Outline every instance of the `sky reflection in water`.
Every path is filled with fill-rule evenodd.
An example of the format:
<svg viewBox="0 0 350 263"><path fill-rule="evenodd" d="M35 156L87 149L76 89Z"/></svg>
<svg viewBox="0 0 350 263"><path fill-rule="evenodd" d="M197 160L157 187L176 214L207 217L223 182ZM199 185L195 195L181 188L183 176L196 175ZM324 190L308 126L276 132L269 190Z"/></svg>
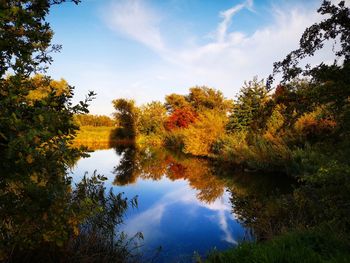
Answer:
<svg viewBox="0 0 350 263"><path fill-rule="evenodd" d="M144 156L132 161L138 163L138 171L132 171L136 175L136 182L123 185L113 185L116 181L114 171L125 156L116 154L114 149L93 152L89 158L79 160L73 171L73 180L77 183L86 171L91 173L95 170L107 177L106 188L114 187L114 192L124 192L127 197L131 198L137 195L139 204L137 209L130 209L125 219L125 224L122 230L131 236L138 232L142 232L145 238L141 250L148 258L155 254L157 248L161 246L162 250L157 259L158 262L190 262L195 250L201 255L213 248L223 249L234 246L239 242L248 238L247 232L239 223L232 212L232 207L229 200L229 195L225 190L225 184L209 174L203 174L203 171L211 171L199 162L197 169L193 165L196 161L175 161L167 156L159 157L155 160L145 162ZM153 177L149 170L152 165L152 172L154 167L165 167L165 172L163 176L157 175ZM184 174L174 174L174 166ZM207 181L207 185L203 185L203 181Z"/></svg>

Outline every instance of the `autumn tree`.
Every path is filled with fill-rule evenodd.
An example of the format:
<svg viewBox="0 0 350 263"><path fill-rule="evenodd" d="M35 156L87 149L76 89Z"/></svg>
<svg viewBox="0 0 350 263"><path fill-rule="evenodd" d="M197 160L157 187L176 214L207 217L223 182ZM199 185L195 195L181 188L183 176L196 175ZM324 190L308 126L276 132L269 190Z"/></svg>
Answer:
<svg viewBox="0 0 350 263"><path fill-rule="evenodd" d="M310 87L308 91L305 95L308 101L309 101L317 106L326 105L333 114L336 119L340 133L345 133L349 130L350 124L350 108L348 99L350 94L350 31L350 10L346 1L341 1L337 4L327 1L323 1L321 6L317 11L326 17L321 21L312 25L305 30L300 40L300 47L287 55L285 59L274 64L273 73L270 77L268 83L270 89L275 76L280 73L282 74L282 83L289 84L294 79L307 76L310 80ZM323 49L326 43L333 43L334 62L328 65L323 62L315 66L307 64L305 68L301 65L305 64L305 59L315 55L319 50ZM287 88L293 89L293 85L286 85Z"/></svg>
<svg viewBox="0 0 350 263"><path fill-rule="evenodd" d="M219 112L227 113L232 107L232 101L227 99L223 96L222 92L218 90L204 86L196 86L189 89L189 94L185 95L173 94L166 96L165 100L166 100L165 106L170 113L174 112L175 110L187 107L191 107L194 111L198 112L208 110L215 110Z"/></svg>
<svg viewBox="0 0 350 263"><path fill-rule="evenodd" d="M77 123L81 126L95 126L93 127L106 126L111 127L115 125L115 121L110 118L110 117L104 115L100 115L82 114L77 114L79 115L75 115L74 117Z"/></svg>
<svg viewBox="0 0 350 263"><path fill-rule="evenodd" d="M204 86L197 86L189 89L189 93L186 97L191 106L198 112L208 110L216 110L218 114L220 112L226 114L232 107L232 101L227 99L223 96L222 92L218 90Z"/></svg>
<svg viewBox="0 0 350 263"><path fill-rule="evenodd" d="M190 124L195 122L197 118L197 113L192 110L193 109L189 107L185 107L183 108L179 108L174 111L167 119L165 123L165 125L166 129L171 130L178 128L187 128Z"/></svg>
<svg viewBox="0 0 350 263"><path fill-rule="evenodd" d="M221 135L225 133L225 127L227 124L227 116L221 114L213 110L208 110L199 114L196 121L188 126L183 132L184 138L183 137L184 147L184 152L197 156L210 156L212 153L212 147L214 143L219 137Z"/></svg>
<svg viewBox="0 0 350 263"><path fill-rule="evenodd" d="M173 113L175 110L190 106L188 101L187 100L186 96L172 93L174 94L167 95L165 98L165 106L167 110L169 113Z"/></svg>
<svg viewBox="0 0 350 263"><path fill-rule="evenodd" d="M139 116L139 110L136 106L134 100L121 99L117 99L112 101L114 107L116 111L114 114L115 119L119 123L119 127L117 129L115 134L116 138L125 139L130 139L134 140L137 135Z"/></svg>
<svg viewBox="0 0 350 263"><path fill-rule="evenodd" d="M139 133L146 135L157 134L162 134L164 131L164 123L166 119L166 109L164 105L162 103L154 101L145 105L140 108L140 115L139 119L138 126Z"/></svg>

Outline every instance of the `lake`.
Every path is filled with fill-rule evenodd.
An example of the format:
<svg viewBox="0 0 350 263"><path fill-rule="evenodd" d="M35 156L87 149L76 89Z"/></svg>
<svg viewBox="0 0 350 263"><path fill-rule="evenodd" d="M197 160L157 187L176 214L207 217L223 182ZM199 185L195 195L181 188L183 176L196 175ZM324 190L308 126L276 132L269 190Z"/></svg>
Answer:
<svg viewBox="0 0 350 263"><path fill-rule="evenodd" d="M131 236L139 232L143 233L144 239L140 245L139 251L143 256L144 261L165 262L191 262L195 252L203 256L213 248L222 250L233 247L243 241L250 241L255 238L254 229L248 227L235 211L234 199L237 195L251 191L259 191L266 186L270 188L280 188L278 180L260 176L256 183L252 183L256 176L249 173L238 172L233 169L216 164L204 159L194 158L174 154L164 150L153 151L149 150L139 151L132 148L122 148L100 150L90 153L90 157L79 160L72 171L73 181L78 182L85 172L93 173L95 169L100 174L104 175L109 179L104 183L108 191L112 186L115 193L123 192L130 199L138 195L138 208L128 210L121 230Z"/></svg>

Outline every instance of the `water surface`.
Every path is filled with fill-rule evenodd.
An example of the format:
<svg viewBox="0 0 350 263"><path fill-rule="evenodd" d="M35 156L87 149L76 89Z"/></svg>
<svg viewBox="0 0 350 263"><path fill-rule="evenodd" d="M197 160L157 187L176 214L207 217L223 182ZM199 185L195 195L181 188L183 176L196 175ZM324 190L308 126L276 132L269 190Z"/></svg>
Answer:
<svg viewBox="0 0 350 263"><path fill-rule="evenodd" d="M95 170L107 177L106 186L108 190L112 186L115 193L122 192L130 199L138 195L138 209L129 209L122 230L131 236L138 232L143 232L144 240L139 250L144 256L145 262L155 257L155 262L190 262L195 252L204 255L211 249L215 248L221 250L236 246L240 242L253 239L252 230L244 226L237 216L232 201L232 188L243 188L231 180L234 176L233 172L227 169L223 175L222 170L205 159L188 158L172 154L166 151L154 151L146 150L141 152L131 148L121 148L95 151L87 158L79 160L73 171L73 179L77 182L87 170L90 174ZM161 246L161 253L157 252Z"/></svg>

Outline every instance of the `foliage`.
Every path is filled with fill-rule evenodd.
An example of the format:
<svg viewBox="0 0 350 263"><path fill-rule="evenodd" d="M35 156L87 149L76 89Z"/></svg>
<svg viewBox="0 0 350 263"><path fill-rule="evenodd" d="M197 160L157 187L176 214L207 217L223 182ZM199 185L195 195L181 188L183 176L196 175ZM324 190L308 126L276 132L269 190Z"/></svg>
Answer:
<svg viewBox="0 0 350 263"><path fill-rule="evenodd" d="M50 6L67 1L65 0L56 0L30 1L21 0L23 1L0 1L0 8L1 12L0 27L1 53L0 60L0 76L3 77L10 70L15 76L29 77L32 73L45 67L45 64L53 62L49 52L60 50L60 46L56 45L51 46L51 41L53 34L49 24L45 20L46 15L48 15ZM81 0L72 0L69 2L79 3Z"/></svg>
<svg viewBox="0 0 350 263"><path fill-rule="evenodd" d="M223 96L222 92L205 86L196 86L189 89L189 95L184 95L172 94L165 97L166 102L165 105L169 113L173 113L176 110L184 108L192 108L193 111L198 112L209 110L215 110L218 112L227 113L232 107L232 101L227 99Z"/></svg>
<svg viewBox="0 0 350 263"><path fill-rule="evenodd" d="M168 148L182 152L184 148L184 131L180 129L175 129L171 131L166 132L164 136L164 145Z"/></svg>
<svg viewBox="0 0 350 263"><path fill-rule="evenodd" d="M82 114L78 114L80 115L75 115L74 118L78 125L81 126L85 126L102 127L100 126L107 127L111 127L115 126L115 121L110 118L110 117L104 115L100 115Z"/></svg>
<svg viewBox="0 0 350 263"><path fill-rule="evenodd" d="M130 139L134 140L136 138L137 134L137 130L139 118L139 110L136 106L134 101L133 100L121 99L117 99L112 102L116 112L114 115L119 124L119 126L116 130L116 134L113 136L116 138L126 139Z"/></svg>
<svg viewBox="0 0 350 263"><path fill-rule="evenodd" d="M283 79L285 82L294 78L301 74L314 77L335 67L338 61L345 65L349 62L350 56L350 12L349 7L346 6L346 1L340 1L337 5L329 1L324 0L317 12L323 15L328 15L324 20L309 27L305 30L300 40L300 47L297 49L289 53L283 61L275 63L273 74L270 78L271 82L274 75L281 71L283 74ZM336 59L333 65L327 67L323 62L313 68L309 65L304 69L299 66L300 62L305 58L314 55L316 51L322 49L328 40L339 41L340 50L333 49Z"/></svg>
<svg viewBox="0 0 350 263"><path fill-rule="evenodd" d="M41 229L47 229L44 233L44 239L40 246L33 246L24 250L17 247L12 247L11 262L52 262L52 258L58 261L64 260L66 262L126 262L138 257L138 254L131 254L130 247L133 246L132 242L143 238L142 234L138 233L131 239L124 234L119 232L119 227L123 222L123 217L126 210L129 206L133 207L137 206L137 200L133 199L129 201L120 194L116 195L111 190L107 196L105 193L105 188L103 182L106 178L95 173L90 176L85 175L82 180L75 187L71 193L66 192L65 199L61 199L56 205L56 209L61 209L60 212L65 214L60 215L51 211L42 211L43 215L43 220L39 218L35 220L42 220L42 224L32 235L32 241L35 241L34 236L42 234ZM70 213L71 214L67 225L63 224L60 220ZM62 232L57 232L56 227L60 227L63 232L66 229L70 231L66 235ZM59 247L51 243L59 238ZM49 224L55 222L50 232L47 228ZM21 230L29 231L29 226ZM30 220L26 223L30 224Z"/></svg>
<svg viewBox="0 0 350 263"><path fill-rule="evenodd" d="M188 101L187 100L186 96L182 95L174 94L170 94L165 97L165 106L168 112L172 113L173 112L178 109L185 108L190 106Z"/></svg>
<svg viewBox="0 0 350 263"><path fill-rule="evenodd" d="M123 232L119 232L119 228L123 223L123 218L125 213L129 206L137 207L137 197L130 200L124 198L122 193L114 194L111 188L107 195L103 182L106 178L95 173L88 178L85 174L83 178L76 186L72 194L72 202L82 207L86 206L89 210L88 215L79 227L79 234L68 242L67 249L72 261L106 262L131 262L137 259L138 255L131 254L130 247L137 245L132 242L136 242L143 238L142 234L138 233L130 239Z"/></svg>
<svg viewBox="0 0 350 263"><path fill-rule="evenodd" d="M164 124L166 117L166 109L162 103L158 102L152 102L145 105L140 108L140 115L138 125L138 130L140 134L148 135L155 134L162 134L164 131Z"/></svg>
<svg viewBox="0 0 350 263"><path fill-rule="evenodd" d="M297 135L304 138L304 142L306 140L310 142L319 140L323 138L328 137L334 131L336 126L336 122L330 117L325 116L321 108L317 108L313 112L303 114L300 118L298 118L294 125L295 130Z"/></svg>
<svg viewBox="0 0 350 263"><path fill-rule="evenodd" d="M220 135L218 139L213 143L212 150L219 160L232 163L238 165L243 165L246 161L246 154L244 154L248 151L247 136L247 131L239 131L229 134L224 133Z"/></svg>
<svg viewBox="0 0 350 263"><path fill-rule="evenodd" d="M305 30L300 40L300 47L288 54L283 61L275 63L273 73L270 77L268 82L269 88L275 75L282 72L282 77L285 84L301 75L309 77L311 84L311 88L305 96L310 105L314 103L318 106L321 104L328 108L335 118L336 123L342 123L338 128L340 133L347 133L349 126L349 101L350 89L349 80L350 38L350 10L345 1L340 1L338 4L334 4L329 1L324 1L318 11L321 15L327 15L325 19L318 23L313 24ZM322 62L318 65L312 67L308 64L305 69L300 66L304 59L313 55L319 50L323 48L325 43L331 41L340 43L333 49L334 55L334 63L328 66Z"/></svg>
<svg viewBox="0 0 350 263"><path fill-rule="evenodd" d="M44 243L55 244L59 247L70 236L74 228L71 223L75 213L72 209L67 209L65 203L69 197L69 181L66 177L66 168L77 158L82 155L81 151L71 147L72 140L78 127L74 124L73 115L78 112L85 112L87 104L91 97L77 106L71 106L71 95L64 94L58 95L54 92L41 100L29 101L25 93L15 93L31 83L31 79L23 79L19 81L19 76L12 76L1 80L1 87L10 92L7 96L1 96L0 153L2 157L1 167L2 175L0 182L1 231L4 235L0 244L2 256L8 257L12 251L32 249L40 246Z"/></svg>
<svg viewBox="0 0 350 263"><path fill-rule="evenodd" d="M47 79L45 82L45 76L38 74L31 78L33 88L35 89L29 91L29 94L27 95L27 99L33 103L35 101L40 100L45 97L48 97L52 92L59 96L65 94L69 94L70 90L68 83L63 79L62 78L60 81L52 80Z"/></svg>
<svg viewBox="0 0 350 263"><path fill-rule="evenodd" d="M186 97L187 101L191 104L192 108L197 112L200 112L210 110L214 110L220 113L227 113L232 107L232 101L227 99L223 96L222 92L205 86L197 86L189 89L189 93Z"/></svg>
<svg viewBox="0 0 350 263"><path fill-rule="evenodd" d="M71 182L66 170L80 157L85 155L83 151L72 146L72 141L78 129L73 117L77 114L87 113L88 104L95 94L90 91L85 100L76 105L72 105L73 88L63 80L56 81L47 76L34 74L44 71L52 60L50 52L59 50L60 46L50 45L53 33L45 19L51 6L65 2L65 0L20 1L0 1L0 155L2 159L0 166L1 173L0 182L0 261L17 262L34 262L67 261L76 259L66 256L84 254L82 247L70 247L69 243L76 245L83 232L88 241L96 233L102 234L104 230L95 219L110 221L109 229L112 223L120 220L120 215L126 208L123 197L110 194L108 197L101 195L102 189L96 178L86 179L84 183L72 191ZM115 250L109 246L114 243L107 243L99 236L99 246L105 252ZM96 232L80 231L85 227L94 225ZM76 191L85 191L85 195L76 195ZM79 0L73 0L71 1L78 4ZM90 249L90 255L96 252Z"/></svg>
<svg viewBox="0 0 350 263"><path fill-rule="evenodd" d="M224 133L227 122L227 117L221 114L214 111L207 111L200 114L197 121L189 126L187 130L186 128L183 133L184 137L183 139L184 147L183 152L191 154L197 156L210 156L212 152L212 147L214 143L222 133Z"/></svg>
<svg viewBox="0 0 350 263"><path fill-rule="evenodd" d="M197 114L191 108L187 107L183 108L181 108L174 110L174 111L168 118L165 123L165 125L166 129L171 131L171 130L179 128L185 128L189 127L190 124L195 122L197 118Z"/></svg>
<svg viewBox="0 0 350 263"><path fill-rule="evenodd" d="M237 99L235 102L231 116L227 128L227 130L232 132L242 130L246 130L251 129L255 131L258 131L264 121L264 111L265 107L269 100L269 97L265 85L263 84L263 80L259 81L255 77L252 81L246 82L241 89Z"/></svg>
<svg viewBox="0 0 350 263"><path fill-rule="evenodd" d="M155 147L160 147L164 145L164 134L162 133L160 134L142 135L139 135L136 141L136 145L140 148Z"/></svg>

